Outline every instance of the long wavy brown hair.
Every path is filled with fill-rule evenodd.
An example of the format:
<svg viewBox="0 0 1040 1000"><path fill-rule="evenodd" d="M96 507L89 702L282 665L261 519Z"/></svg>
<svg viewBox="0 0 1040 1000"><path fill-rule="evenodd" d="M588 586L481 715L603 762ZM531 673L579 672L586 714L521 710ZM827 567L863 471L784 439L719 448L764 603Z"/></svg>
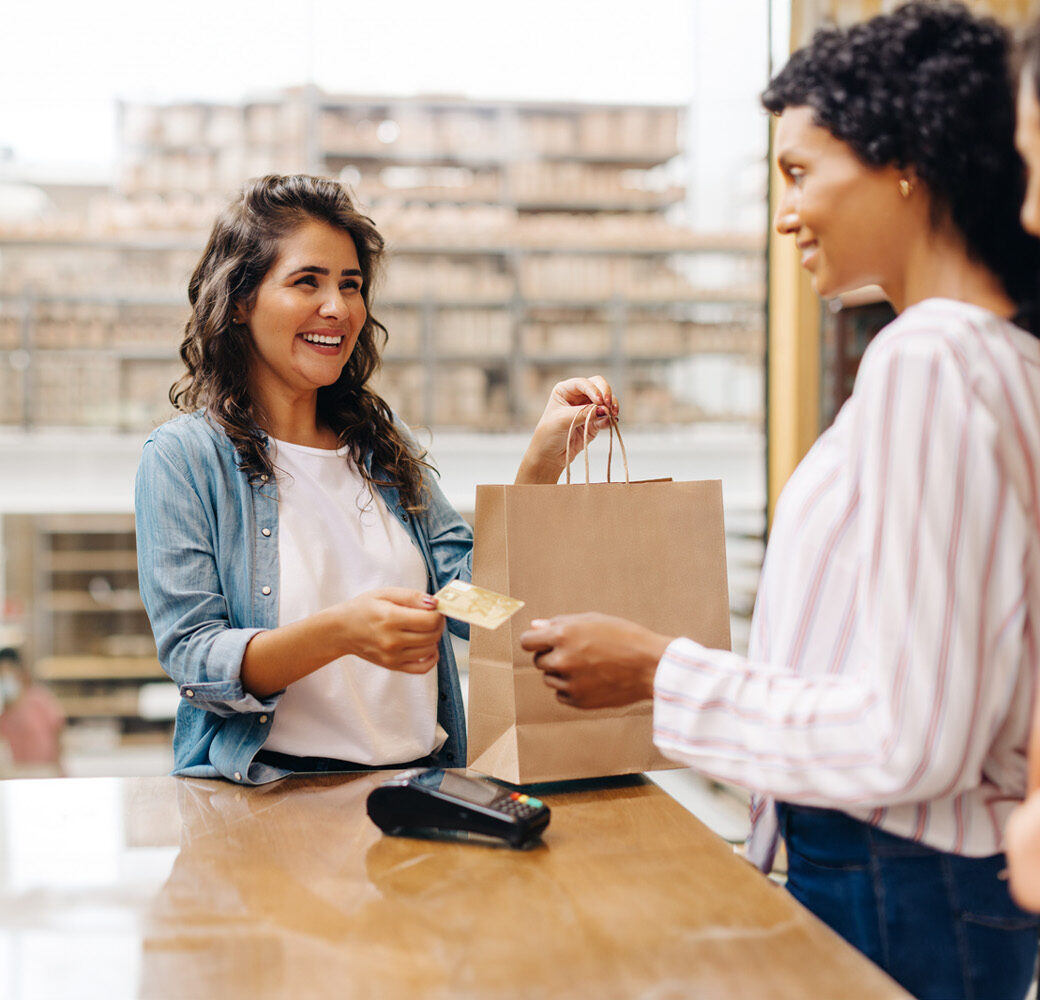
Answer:
<svg viewBox="0 0 1040 1000"><path fill-rule="evenodd" d="M338 381L317 391L318 419L337 434L340 446L348 447L361 475L373 486L396 487L405 508L417 513L427 500L422 473L430 467L395 425L390 407L367 385L381 364L381 352L387 340L387 329L373 316L371 297L386 260L385 243L372 221L357 210L345 188L334 180L306 175L270 175L250 181L218 217L201 258L189 282L190 313L180 351L187 370L170 389L170 401L184 413L201 409L225 431L239 453L240 467L254 483L262 475L273 475L274 469L256 407L249 393L249 364L253 351L250 331L232 317L237 306L251 311L261 282L277 258L282 239L307 221L317 220L349 234L355 245L363 278L361 293L368 315ZM364 460L370 454L371 470Z"/></svg>

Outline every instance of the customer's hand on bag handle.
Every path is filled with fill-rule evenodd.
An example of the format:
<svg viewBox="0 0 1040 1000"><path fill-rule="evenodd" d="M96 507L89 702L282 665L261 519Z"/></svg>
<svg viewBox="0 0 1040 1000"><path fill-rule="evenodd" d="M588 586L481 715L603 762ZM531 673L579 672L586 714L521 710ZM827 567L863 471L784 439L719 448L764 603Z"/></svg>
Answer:
<svg viewBox="0 0 1040 1000"><path fill-rule="evenodd" d="M572 458L581 452L585 444L584 423L573 419L577 410L590 405L597 406L596 417L589 422L588 441L592 440L598 431L607 427L610 421L608 411L616 417L619 411L618 401L614 398L610 385L601 375L584 378L574 378L562 381L555 385L520 465L515 482L519 484L532 483L556 483L564 469L568 452ZM571 439L568 450L568 435Z"/></svg>
<svg viewBox="0 0 1040 1000"><path fill-rule="evenodd" d="M244 689L258 698L266 698L325 665L345 655L355 655L387 669L416 674L427 672L437 664L439 642L445 626L445 618L437 611L435 598L420 591L397 587L388 587L365 592L347 601L331 606L301 620L255 634L246 647L241 666L241 679Z"/></svg>
<svg viewBox="0 0 1040 1000"><path fill-rule="evenodd" d="M671 639L622 618L595 613L587 613L533 620L529 629L521 635L521 645L526 650L534 652L534 663L543 673L545 683L555 690L558 700L574 707L590 709L625 705L653 697L654 678L658 664Z"/></svg>

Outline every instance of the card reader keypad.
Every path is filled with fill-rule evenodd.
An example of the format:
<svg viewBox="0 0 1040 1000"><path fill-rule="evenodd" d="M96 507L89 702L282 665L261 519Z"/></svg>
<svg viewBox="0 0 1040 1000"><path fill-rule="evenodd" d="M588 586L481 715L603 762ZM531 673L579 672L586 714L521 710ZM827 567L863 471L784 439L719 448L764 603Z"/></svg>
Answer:
<svg viewBox="0 0 1040 1000"><path fill-rule="evenodd" d="M533 815L545 806L541 800L517 792L513 792L496 801L495 807L504 813L522 818L526 818Z"/></svg>

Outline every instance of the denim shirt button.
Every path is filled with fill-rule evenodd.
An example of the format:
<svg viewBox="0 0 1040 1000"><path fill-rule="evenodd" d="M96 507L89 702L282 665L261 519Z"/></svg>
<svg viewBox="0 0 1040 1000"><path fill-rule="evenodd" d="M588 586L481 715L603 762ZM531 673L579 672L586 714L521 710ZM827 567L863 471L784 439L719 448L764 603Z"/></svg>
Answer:
<svg viewBox="0 0 1040 1000"><path fill-rule="evenodd" d="M235 772L234 773L234 777L236 781L240 781L242 780L242 776L241 772L237 771Z"/></svg>
<svg viewBox="0 0 1040 1000"><path fill-rule="evenodd" d="M262 724L266 723L268 721L268 717L266 714L262 714L259 718L259 722Z"/></svg>
<svg viewBox="0 0 1040 1000"><path fill-rule="evenodd" d="M271 534L271 529L266 527L261 530L262 536L269 537Z"/></svg>
<svg viewBox="0 0 1040 1000"><path fill-rule="evenodd" d="M263 474L259 477L261 481L266 483L269 479L269 477L267 474Z"/></svg>
<svg viewBox="0 0 1040 1000"><path fill-rule="evenodd" d="M187 698L193 698L195 694L194 690L189 689L184 692L184 693Z"/></svg>
<svg viewBox="0 0 1040 1000"><path fill-rule="evenodd" d="M265 586L260 590L264 596L269 596L272 591L270 586Z"/></svg>

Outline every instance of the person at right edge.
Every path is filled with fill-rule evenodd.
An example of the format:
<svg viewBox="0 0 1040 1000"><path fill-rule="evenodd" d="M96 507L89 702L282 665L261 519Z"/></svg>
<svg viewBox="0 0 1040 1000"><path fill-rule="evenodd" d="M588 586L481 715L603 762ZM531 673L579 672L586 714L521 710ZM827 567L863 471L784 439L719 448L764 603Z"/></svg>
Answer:
<svg viewBox="0 0 1040 1000"><path fill-rule="evenodd" d="M1031 910L1040 911L1040 697L1034 704L1033 728L1029 745L1028 794L1024 802L1012 812L1006 827L1006 846L1011 889L1014 896L1021 905ZM1021 222L1028 232L1040 237L1040 19L1024 35L1019 46L1017 64L1017 107L1015 142L1027 168L1027 186L1021 212ZM1040 671L1040 661L1034 665Z"/></svg>
<svg viewBox="0 0 1040 1000"><path fill-rule="evenodd" d="M957 4L915 2L847 29L823 27L770 82L762 102L777 118L774 150L783 181L773 220L780 233L794 240L822 298L876 283L898 315L867 347L851 397L790 478L775 511L746 657L601 614L563 615L534 622L521 640L561 702L586 709L653 698L655 743L671 758L754 792L750 860L768 872L781 834L786 841L790 893L918 998L1024 998L1037 958L1037 916L1018 907L1007 888L1004 824L1026 790L1026 749L1040 653L1040 347L1035 301L1040 290L1040 246L1018 220L1026 179L1015 145L1007 31Z"/></svg>

